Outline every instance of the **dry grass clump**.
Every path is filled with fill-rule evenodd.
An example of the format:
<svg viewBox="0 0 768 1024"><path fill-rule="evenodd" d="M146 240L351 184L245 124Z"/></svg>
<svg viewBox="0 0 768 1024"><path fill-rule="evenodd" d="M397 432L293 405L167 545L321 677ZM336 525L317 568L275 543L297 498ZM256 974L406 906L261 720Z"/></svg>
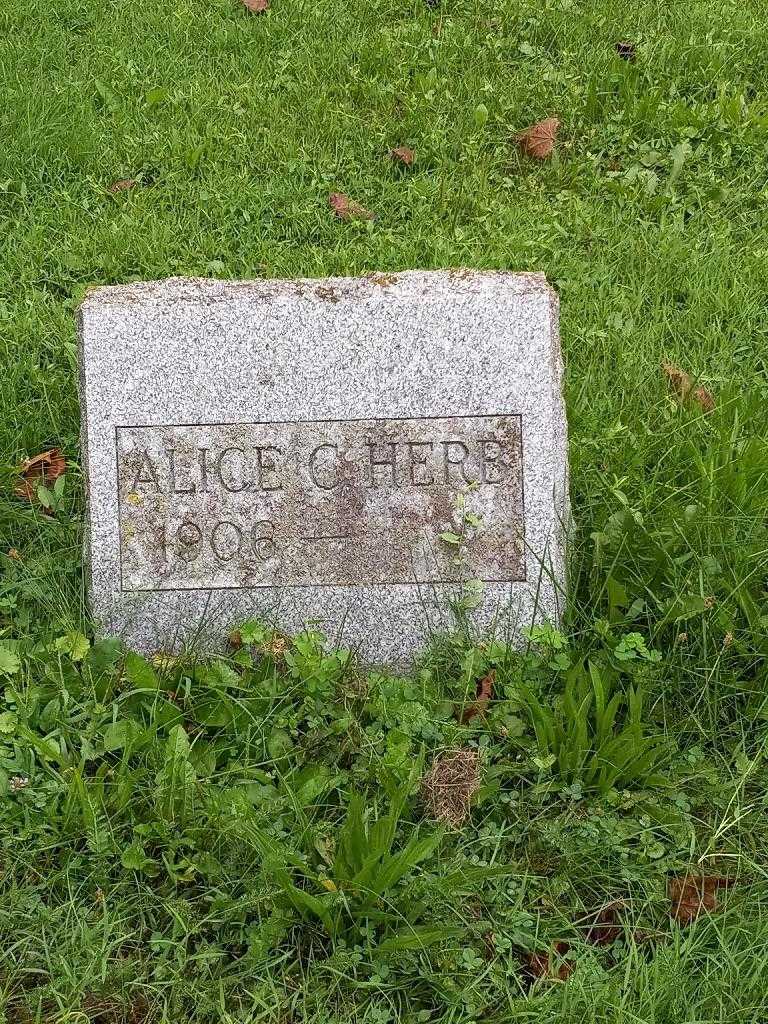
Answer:
<svg viewBox="0 0 768 1024"><path fill-rule="evenodd" d="M437 755L422 780L421 787L422 798L430 816L447 823L455 828L461 826L469 816L472 799L480 787L480 759L477 750L466 748L456 748Z"/></svg>

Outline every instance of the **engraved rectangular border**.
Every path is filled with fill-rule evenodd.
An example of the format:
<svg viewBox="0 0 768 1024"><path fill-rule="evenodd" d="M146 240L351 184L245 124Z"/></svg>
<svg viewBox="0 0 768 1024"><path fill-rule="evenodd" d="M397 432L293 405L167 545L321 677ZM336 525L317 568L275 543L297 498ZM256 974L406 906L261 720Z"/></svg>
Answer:
<svg viewBox="0 0 768 1024"><path fill-rule="evenodd" d="M223 587L123 588L123 573L121 529L123 512L120 491L118 431L122 430L154 428L161 429L205 427L306 425L335 423L343 424L421 421L452 419L462 420L497 418L517 419L520 439L521 476L522 534L524 546L526 529L525 472L523 418L522 413L484 412L467 414L416 416L358 417L342 419L332 417L307 420L250 420L220 421L209 423L146 423L116 424L114 428L115 458L115 479L117 491L119 570L120 585L119 591L126 594L139 593L156 593L161 594L223 592L254 592L276 590L301 590L325 588L350 589L361 586L367 589L404 587L461 586L461 580L417 580L392 583L371 583L357 584L320 582L308 584L282 584L278 586L254 587L227 586ZM527 582L527 558L523 576L519 579L481 579L483 583L514 585Z"/></svg>

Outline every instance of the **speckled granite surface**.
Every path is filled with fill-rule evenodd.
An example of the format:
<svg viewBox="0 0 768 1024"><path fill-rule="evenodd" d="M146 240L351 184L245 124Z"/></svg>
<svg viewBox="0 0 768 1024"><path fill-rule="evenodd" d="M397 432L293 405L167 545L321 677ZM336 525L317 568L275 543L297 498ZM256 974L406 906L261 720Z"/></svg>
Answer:
<svg viewBox="0 0 768 1024"><path fill-rule="evenodd" d="M403 662L422 649L430 633L450 626L447 598L456 594L458 576L493 576L473 617L479 630L510 636L535 619L557 619L563 600L563 525L567 517L567 435L562 396L556 297L541 275L466 271L410 272L349 279L235 282L182 279L94 289L80 310L82 443L88 486L88 556L92 610L105 632L118 633L141 651L165 650L189 641L215 646L230 624L253 615L268 618L289 632L316 621L332 640L358 649L367 660ZM422 551L409 575L401 552L463 528L453 500L461 489L470 510L479 501L480 524L466 529L453 571L430 569ZM317 560L301 542L351 520L354 526ZM298 537L291 511L306 501L310 524L312 537ZM277 557L263 522L290 540ZM404 519L417 496L424 518L415 526ZM368 531L367 550L355 551L355 529ZM514 447L504 448L511 422L520 424ZM490 423L491 434L472 433L469 422ZM505 572L502 541L516 554ZM427 419L440 421L440 437L429 434Z"/></svg>

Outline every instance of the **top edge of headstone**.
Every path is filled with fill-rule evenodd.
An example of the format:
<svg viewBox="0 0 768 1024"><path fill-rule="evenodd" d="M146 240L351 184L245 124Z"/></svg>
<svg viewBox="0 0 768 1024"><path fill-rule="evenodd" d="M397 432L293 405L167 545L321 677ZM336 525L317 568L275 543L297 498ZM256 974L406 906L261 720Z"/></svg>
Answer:
<svg viewBox="0 0 768 1024"><path fill-rule="evenodd" d="M268 278L248 280L229 280L193 277L174 277L158 280L117 285L95 286L88 290L80 306L81 313L93 305L150 304L171 301L196 302L205 305L240 298L271 301L287 297L334 303L343 300L359 300L376 292L398 294L422 294L425 290L465 295L484 291L489 285L501 286L510 294L547 294L555 301L558 295L541 272L521 272L458 268L445 270L413 270L398 272L374 272L355 277L298 278L292 279Z"/></svg>

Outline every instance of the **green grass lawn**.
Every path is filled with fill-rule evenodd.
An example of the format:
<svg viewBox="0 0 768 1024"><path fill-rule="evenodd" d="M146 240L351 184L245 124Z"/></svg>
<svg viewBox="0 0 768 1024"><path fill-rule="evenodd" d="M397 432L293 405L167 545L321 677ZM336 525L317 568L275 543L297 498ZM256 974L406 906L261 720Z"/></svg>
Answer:
<svg viewBox="0 0 768 1024"><path fill-rule="evenodd" d="M744 1022L768 1019L768 770L768 317L768 13L761 0L446 0L431 6L420 0L273 0L267 15L249 15L237 0L3 0L0 28L0 1022L202 1021L349 1024L586 1021L625 1024ZM91 634L82 586L83 483L79 465L74 312L88 285L189 274L233 278L340 274L461 266L545 271L560 293L575 523L570 610L561 632L541 629L519 653L456 630L404 678L363 670L310 634L287 640L249 622L227 659L151 663ZM69 467L52 515L12 495L21 461L51 447L63 448ZM563 122L552 158L538 162L517 152L515 132L550 115ZM660 369L665 359L683 368L716 398L712 414L674 399ZM342 223L327 204L335 190L377 212L375 221ZM688 873L707 894L688 914L668 893ZM465 711L490 673L494 696L478 715ZM401 144L416 151L410 170L387 158ZM449 827L434 818L457 795L465 793ZM459 747L463 759L432 767L436 755ZM619 57L616 42L634 43L634 62Z"/></svg>

